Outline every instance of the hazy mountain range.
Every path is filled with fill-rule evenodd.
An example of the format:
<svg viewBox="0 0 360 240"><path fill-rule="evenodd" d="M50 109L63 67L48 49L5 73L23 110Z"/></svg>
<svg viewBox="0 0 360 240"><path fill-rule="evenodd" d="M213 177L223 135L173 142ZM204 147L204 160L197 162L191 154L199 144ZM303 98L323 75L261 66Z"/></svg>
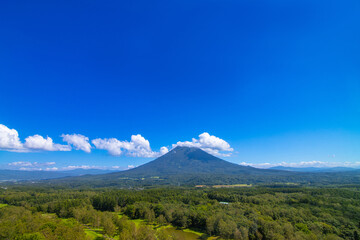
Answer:
<svg viewBox="0 0 360 240"><path fill-rule="evenodd" d="M354 171L359 170L355 168L345 167L291 167L279 166L275 166L268 169L281 170L287 171L306 172L339 172Z"/></svg>
<svg viewBox="0 0 360 240"><path fill-rule="evenodd" d="M360 182L360 170L349 168L308 168L274 167L270 169L260 169L248 166L244 166L228 162L212 155L198 148L186 147L177 147L157 159L130 170L116 172L108 170L91 169L87 170L80 169L62 172L58 171L47 172L45 171L30 171L0 170L0 180L40 180L47 179L48 183L59 184L65 184L74 187L84 186L95 187L104 187L108 186L121 187L155 185L174 185L217 184L260 183L260 184L281 183L334 184L347 184Z"/></svg>
<svg viewBox="0 0 360 240"><path fill-rule="evenodd" d="M78 176L90 174L90 175L99 174L104 174L108 173L113 172L115 172L111 170L91 169L79 169L64 171L32 171L16 170L0 169L0 181L12 181L31 180L35 180L50 179L67 177L74 176Z"/></svg>

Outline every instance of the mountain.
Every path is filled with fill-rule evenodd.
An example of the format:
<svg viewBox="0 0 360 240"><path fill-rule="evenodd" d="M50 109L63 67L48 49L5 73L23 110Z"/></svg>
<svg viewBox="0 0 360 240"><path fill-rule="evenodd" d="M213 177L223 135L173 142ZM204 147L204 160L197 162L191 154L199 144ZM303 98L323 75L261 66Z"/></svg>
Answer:
<svg viewBox="0 0 360 240"><path fill-rule="evenodd" d="M74 187L121 187L142 186L165 185L185 185L190 186L200 184L222 184L251 183L284 182L295 181L294 176L296 177L299 173L291 173L287 171L260 169L248 166L243 166L226 161L212 155L198 148L188 147L177 147L164 155L150 162L135 168L124 171L98 175L75 177L51 180L49 181L54 184L62 184Z"/></svg>
<svg viewBox="0 0 360 240"><path fill-rule="evenodd" d="M281 170L286 171L305 172L344 172L351 171L355 171L358 169L347 167L289 167L279 166L275 166L268 169Z"/></svg>
<svg viewBox="0 0 360 240"><path fill-rule="evenodd" d="M108 173L113 172L115 172L110 170L94 169L77 169L65 171L34 171L16 170L0 169L0 181L16 181L33 180L52 179L57 178L61 178L73 176L78 176L90 174L90 175L99 174L104 174Z"/></svg>
<svg viewBox="0 0 360 240"><path fill-rule="evenodd" d="M258 172L262 172L262 170L247 166L243 166L225 161L210 154L198 148L190 147L177 147L164 155L150 162L133 169L128 170L123 172L122 175L133 176L158 176L182 174L202 174L206 173L217 174L234 174L247 173L253 171Z"/></svg>

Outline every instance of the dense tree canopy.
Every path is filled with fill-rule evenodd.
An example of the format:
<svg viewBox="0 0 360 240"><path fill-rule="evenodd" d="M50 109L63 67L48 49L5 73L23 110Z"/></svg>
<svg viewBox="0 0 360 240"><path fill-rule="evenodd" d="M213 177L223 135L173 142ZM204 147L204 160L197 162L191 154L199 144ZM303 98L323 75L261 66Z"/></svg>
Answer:
<svg viewBox="0 0 360 240"><path fill-rule="evenodd" d="M187 228L196 229L206 236L217 236L226 239L359 239L360 215L360 191L356 186L344 188L329 188L281 187L222 188L218 189L210 188L168 188L113 190L109 189L85 190L30 188L14 187L10 189L1 189L0 194L0 202L9 205L0 209L0 239L74 239L67 236L76 236L76 239L87 239L83 229L89 227L102 229L103 235L111 237L115 236L120 239L177 239L161 231L154 229L154 226L164 226L170 224L180 229ZM131 219L145 219L145 225L136 225Z"/></svg>

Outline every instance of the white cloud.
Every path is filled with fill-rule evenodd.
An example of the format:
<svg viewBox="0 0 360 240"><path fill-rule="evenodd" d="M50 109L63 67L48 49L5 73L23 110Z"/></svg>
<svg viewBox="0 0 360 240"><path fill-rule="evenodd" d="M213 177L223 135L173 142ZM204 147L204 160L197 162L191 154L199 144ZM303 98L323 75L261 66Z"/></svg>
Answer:
<svg viewBox="0 0 360 240"><path fill-rule="evenodd" d="M206 132L200 134L198 139L193 138L191 142L190 141L180 142L180 141L175 144L171 145L174 149L176 146L195 147L200 148L205 151L211 154L219 156L230 156L232 151L233 151L233 148L231 148L229 143L222 139L212 135Z"/></svg>
<svg viewBox="0 0 360 240"><path fill-rule="evenodd" d="M98 149L107 150L111 155L118 156L124 154L128 156L135 157L157 157L163 154L168 151L166 147L162 147L159 152L155 152L151 150L150 144L148 140L147 140L139 134L131 136L131 141L119 141L117 138L101 139L100 138L92 140L93 145Z"/></svg>
<svg viewBox="0 0 360 240"><path fill-rule="evenodd" d="M169 151L167 147L161 147L160 150L160 155L163 155L169 152Z"/></svg>
<svg viewBox="0 0 360 240"><path fill-rule="evenodd" d="M0 150L17 151L22 151L24 150L23 145L20 140L18 132L14 129L10 129L4 125L0 124Z"/></svg>
<svg viewBox="0 0 360 240"><path fill-rule="evenodd" d="M66 142L71 145L77 150L82 150L88 153L92 152L91 151L91 146L89 142L89 138L80 134L62 134L61 137L62 137L64 142Z"/></svg>
<svg viewBox="0 0 360 240"><path fill-rule="evenodd" d="M128 165L128 167L126 168L131 169L136 167L133 165Z"/></svg>
<svg viewBox="0 0 360 240"><path fill-rule="evenodd" d="M39 135L30 136L25 139L24 145L20 140L18 132L14 129L10 129L4 125L0 123L0 150L13 151L19 152L40 151L70 151L71 147L67 145L63 145L54 143L50 137L45 138Z"/></svg>
<svg viewBox="0 0 360 240"><path fill-rule="evenodd" d="M71 147L67 145L55 144L51 138L49 137L46 138L46 139L39 135L33 135L35 136L30 136L25 139L25 143L24 146L29 149L34 150L53 151L70 151L71 149Z"/></svg>
<svg viewBox="0 0 360 240"><path fill-rule="evenodd" d="M107 150L109 153L110 154L114 156L120 156L122 153L121 149L122 145L122 143L118 140L115 138L105 139L101 139L100 138L92 140L93 145L98 149Z"/></svg>

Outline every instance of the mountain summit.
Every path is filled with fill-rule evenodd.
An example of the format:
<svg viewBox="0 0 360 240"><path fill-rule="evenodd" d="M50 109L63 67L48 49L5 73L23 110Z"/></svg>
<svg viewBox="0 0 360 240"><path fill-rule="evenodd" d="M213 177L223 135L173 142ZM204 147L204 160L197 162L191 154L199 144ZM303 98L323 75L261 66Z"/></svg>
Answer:
<svg viewBox="0 0 360 240"><path fill-rule="evenodd" d="M237 164L231 163L216 157L198 148L190 147L177 147L160 157L150 162L133 169L123 172L131 175L158 176L180 174L194 174L201 173L224 174L235 174L259 170L251 167L241 166Z"/></svg>

